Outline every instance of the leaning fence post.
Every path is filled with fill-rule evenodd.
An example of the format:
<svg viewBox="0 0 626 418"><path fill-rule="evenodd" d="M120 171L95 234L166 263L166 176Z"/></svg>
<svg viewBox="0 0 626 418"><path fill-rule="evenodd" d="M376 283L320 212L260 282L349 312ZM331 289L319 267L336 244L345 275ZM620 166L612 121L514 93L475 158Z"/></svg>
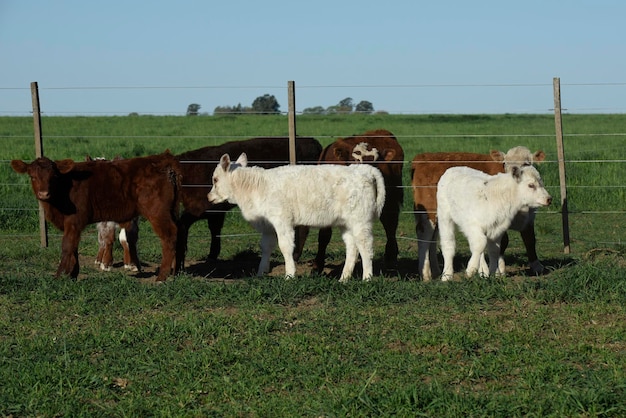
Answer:
<svg viewBox="0 0 626 418"><path fill-rule="evenodd" d="M35 159L44 156L41 123L41 118L39 98L38 87L38 82L31 82L31 91L33 114L35 148ZM45 217L45 212L40 201L38 199L39 209L39 219L40 239L41 247L48 247L48 229Z"/></svg>
<svg viewBox="0 0 626 418"><path fill-rule="evenodd" d="M295 85L294 81L288 81L288 102L289 110L288 108L289 132L289 154L290 164L293 165L296 163L296 128L295 105Z"/></svg>
<svg viewBox="0 0 626 418"><path fill-rule="evenodd" d="M563 232L564 254L570 254L570 243L568 217L568 210L566 188L565 161L564 154L561 105L560 82L560 78L557 77L553 78L554 101L555 123L556 136L557 152L559 171L560 189L562 213L562 226Z"/></svg>

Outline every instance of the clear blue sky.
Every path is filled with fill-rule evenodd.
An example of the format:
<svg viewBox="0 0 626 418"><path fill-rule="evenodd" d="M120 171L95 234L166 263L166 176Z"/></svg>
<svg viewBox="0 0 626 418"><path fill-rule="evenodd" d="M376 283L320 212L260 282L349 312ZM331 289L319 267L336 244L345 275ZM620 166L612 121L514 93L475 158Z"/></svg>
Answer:
<svg viewBox="0 0 626 418"><path fill-rule="evenodd" d="M295 80L297 110L315 106L330 107L346 97L371 101L375 109L398 113L544 113L553 107L552 78L561 78L563 107L575 112L626 112L626 2L622 0L559 1L555 0L496 1L466 0L309 1L205 0L172 1L0 0L0 115L26 113L31 110L29 83L37 80L44 113L184 113L189 103L199 103L206 113L221 105L250 105L255 98L267 93L275 95L283 111L287 111L287 80ZM194 87L165 89L61 90L73 87Z"/></svg>

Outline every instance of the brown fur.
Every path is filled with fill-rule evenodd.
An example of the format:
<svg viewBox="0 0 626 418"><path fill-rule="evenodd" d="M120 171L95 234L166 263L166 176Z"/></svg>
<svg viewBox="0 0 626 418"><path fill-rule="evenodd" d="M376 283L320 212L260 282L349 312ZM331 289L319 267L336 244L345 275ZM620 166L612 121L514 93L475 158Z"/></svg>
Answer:
<svg viewBox="0 0 626 418"><path fill-rule="evenodd" d="M366 158L364 162L371 164L376 167L382 172L386 188L386 199L380 219L386 233L385 264L386 269L392 269L397 267L398 247L396 236L399 215L403 200L402 175L404 156L403 149L393 134L389 130L379 129L366 132L362 134L339 139L326 147L319 159L320 164L328 163L345 165L355 163L356 159L352 155L354 147L361 143L367 143L369 152L376 147L379 156L377 161L370 161ZM333 233L330 228L320 230L318 238L318 252L314 262L316 270L323 271L326 249Z"/></svg>
<svg viewBox="0 0 626 418"><path fill-rule="evenodd" d="M14 159L10 164L17 173L27 173L31 178L31 184L36 197L45 209L46 219L63 232L61 261L56 276L66 274L76 278L79 272L78 247L81 233L87 224L104 221L127 222L140 215L144 216L151 224L155 232L161 239L162 261L157 281L164 281L170 273L175 259L176 237L176 225L179 203L179 192L181 184L181 172L177 161L170 151L159 155L114 161L75 162L69 159L54 162L44 156L29 163Z"/></svg>

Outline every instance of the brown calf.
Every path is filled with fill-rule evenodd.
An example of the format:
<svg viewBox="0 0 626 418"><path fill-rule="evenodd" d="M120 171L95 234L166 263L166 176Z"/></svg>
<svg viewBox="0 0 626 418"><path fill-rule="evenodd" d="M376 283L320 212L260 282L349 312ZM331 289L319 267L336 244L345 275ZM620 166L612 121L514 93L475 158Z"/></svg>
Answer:
<svg viewBox="0 0 626 418"><path fill-rule="evenodd" d="M380 219L386 234L386 243L384 259L386 269L397 269L398 246L396 236L399 215L403 200L402 173L404 158L404 151L393 134L386 130L380 129L366 132L363 134L339 139L326 147L319 158L320 163L340 164L365 163L371 164L382 172L386 189L386 198ZM332 236L332 228L324 228L319 230L318 241L318 252L313 264L319 273L324 269L326 249Z"/></svg>
<svg viewBox="0 0 626 418"><path fill-rule="evenodd" d="M221 240L219 236L224 225L225 213L235 206L226 202L218 204L210 204L207 199L207 195L212 186L212 174L223 154L238 155L244 152L248 155L249 164L266 168L289 164L289 142L288 137L260 137L246 140L234 141L217 146L209 146L187 152L177 155L183 175L183 186L181 198L183 205L183 210L178 225L177 252L176 266L178 271L183 269L187 247L189 229L194 222L206 218L211 235L211 243L208 259L217 259L221 250ZM296 159L298 163L306 163L313 164L317 161L322 150L322 146L316 139L308 137L297 137L296 142ZM294 255L297 259L299 253ZM301 245L295 247L301 249ZM301 234L299 230L297 236Z"/></svg>
<svg viewBox="0 0 626 418"><path fill-rule="evenodd" d="M510 167L528 165L545 160L545 155L543 151L538 151L533 154L525 147L514 147L505 154L499 151L493 150L488 154L452 152L425 153L416 155L412 161L411 172L414 206L418 244L418 267L419 273L424 280L429 280L441 274L437 256L436 225L437 201L437 184L439 179L448 168L455 166L466 166L483 171L491 175L503 172ZM531 269L536 274L543 274L544 267L538 259L535 248L536 242L534 227L535 210L528 210L518 213L510 229L520 231L527 253ZM501 245L501 255L508 245L508 235L504 234Z"/></svg>
<svg viewBox="0 0 626 418"><path fill-rule="evenodd" d="M134 219L121 225L115 222L106 221L97 223L98 240L99 248L95 263L99 266L101 270L110 271L113 264L113 248L115 240L115 232L119 227L119 241L123 249L124 253L123 257L125 269L133 271L141 271L141 266L137 251L137 245L139 229L139 218L135 217ZM106 161L106 158L100 157L92 157L87 155L85 161ZM117 156L112 160L119 160L123 157Z"/></svg>
<svg viewBox="0 0 626 418"><path fill-rule="evenodd" d="M178 162L170 152L158 155L114 161L75 162L69 159L54 162L46 157L39 158L30 163L14 159L10 164L17 173L28 173L35 196L43 206L47 220L63 232L61 261L56 273L56 277L66 274L76 278L79 272L78 249L81 233L87 224L104 221L127 222L140 215L147 219L161 240L162 260L157 281L164 281L170 273L175 259L177 229L176 224L179 207L179 192L181 185L181 175Z"/></svg>

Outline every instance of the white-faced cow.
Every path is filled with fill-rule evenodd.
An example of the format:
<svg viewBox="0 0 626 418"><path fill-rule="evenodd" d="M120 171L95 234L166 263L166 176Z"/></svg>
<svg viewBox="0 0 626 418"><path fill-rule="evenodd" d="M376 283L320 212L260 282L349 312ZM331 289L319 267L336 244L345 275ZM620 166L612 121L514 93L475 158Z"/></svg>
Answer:
<svg viewBox="0 0 626 418"><path fill-rule="evenodd" d="M509 170L513 167L520 167L543 161L545 157L544 151L531 152L525 147L520 146L509 149L506 154L500 151L493 150L488 154L482 154L462 152L448 152L426 153L416 155L412 161L411 172L416 229L418 244L418 271L424 281L440 275L441 271L437 257L437 240L436 235L437 203L436 194L438 180L448 168L458 166L467 166L492 175ZM520 231L526 250L531 270L536 274L544 273L544 267L538 258L535 247L536 243L534 225L535 211L524 207L518 214L511 225L511 229ZM501 257L508 245L508 236L505 232L502 240L501 251Z"/></svg>
<svg viewBox="0 0 626 418"><path fill-rule="evenodd" d="M550 205L552 198L544 187L538 171L532 166L519 167L514 165L509 172L492 175L467 167L451 167L441 177L437 185L438 224L441 246L444 262L442 280L450 280L453 275L453 260L455 252L455 224L468 239L471 255L466 270L467 276L471 276L477 272L484 276L495 274L505 275L504 266L500 264L500 244L502 236L510 226L516 215L524 208L534 208ZM489 264L488 268L484 258L485 248L489 255Z"/></svg>
<svg viewBox="0 0 626 418"><path fill-rule="evenodd" d="M247 158L244 153L232 164L229 155L225 154L213 173L213 186L207 197L211 203L229 202L238 205L244 218L262 234L261 243L262 257L259 265L258 276L269 271L270 256L277 242L284 258L286 277L294 277L296 270L293 254L294 248L294 226L299 225L314 227L339 227L346 247L346 260L340 279L343 283L351 276L357 260L357 250L362 258L363 280L369 280L373 274L373 222L380 216L385 200L385 184L380 171L368 165L340 166L336 165L314 166L295 165L266 169L258 167L247 167Z"/></svg>
<svg viewBox="0 0 626 418"><path fill-rule="evenodd" d="M157 281L165 281L174 266L177 230L176 225L179 208L179 191L181 187L181 175L178 160L169 152L158 155L113 161L75 162L71 159L53 161L46 157L39 157L31 163L13 159L11 166L16 172L28 174L36 197L43 206L47 220L63 232L61 261L56 276L69 275L75 278L79 272L78 247L81 233L86 225L103 221L127 222L140 215L148 220L161 241L162 259Z"/></svg>
<svg viewBox="0 0 626 418"><path fill-rule="evenodd" d="M360 135L338 139L325 148L319 158L319 164L334 164L345 165L357 163L367 163L379 169L383 176L386 188L386 199L380 219L386 234L386 244L384 258L385 269L393 270L397 267L398 247L396 236L399 215L403 201L402 174L404 155L403 149L393 134L387 130L379 129L366 132ZM314 261L314 267L319 273L324 269L326 250L332 236L332 229L324 228L319 230L317 255Z"/></svg>
<svg viewBox="0 0 626 418"><path fill-rule="evenodd" d="M224 224L225 213L235 206L226 202L215 204L210 204L206 197L211 187L212 181L211 176L222 154L238 155L246 151L250 164L266 168L289 164L289 137L260 137L246 140L229 142L218 146L209 146L185 152L176 156L180 163L183 176L183 186L181 198L183 203L183 209L178 226L177 251L177 270L183 270L187 246L189 229L194 222L206 218L211 236L211 241L208 259L217 259L221 250L220 234ZM316 163L322 150L322 146L316 139L308 137L296 137L296 160L299 164ZM298 228L297 236L302 235L302 228ZM302 249L302 245L298 244L298 248Z"/></svg>
<svg viewBox="0 0 626 418"><path fill-rule="evenodd" d="M113 250L116 231L119 230L118 239L123 250L124 269L136 272L141 270L141 265L138 256L137 249L137 245L139 229L139 218L135 217L134 219L121 225L115 222L108 221L98 222L96 226L97 228L99 248L95 262L103 271L111 271L113 264ZM85 161L106 161L107 159L103 157L92 157L88 155ZM119 160L123 157L117 156L112 160Z"/></svg>

